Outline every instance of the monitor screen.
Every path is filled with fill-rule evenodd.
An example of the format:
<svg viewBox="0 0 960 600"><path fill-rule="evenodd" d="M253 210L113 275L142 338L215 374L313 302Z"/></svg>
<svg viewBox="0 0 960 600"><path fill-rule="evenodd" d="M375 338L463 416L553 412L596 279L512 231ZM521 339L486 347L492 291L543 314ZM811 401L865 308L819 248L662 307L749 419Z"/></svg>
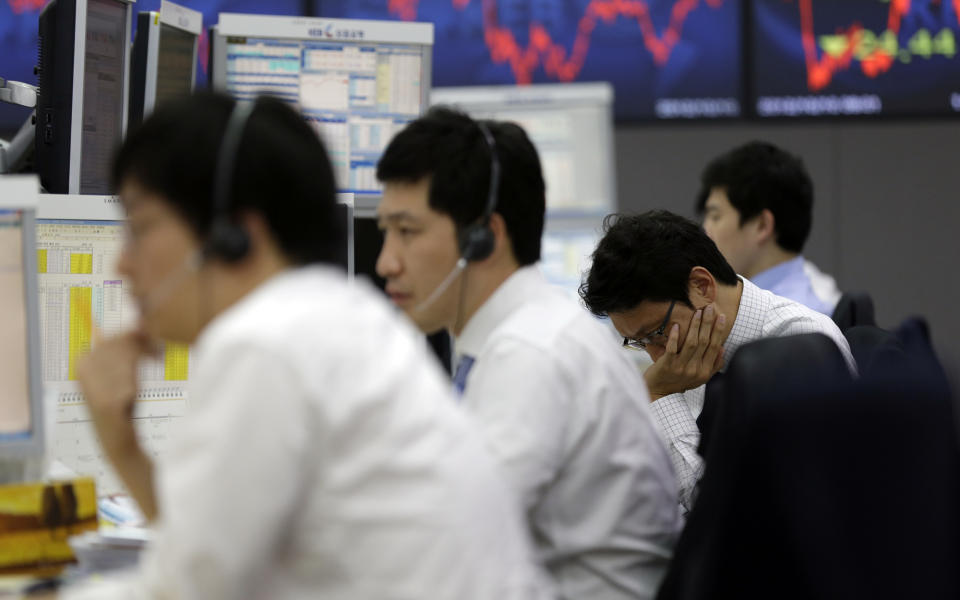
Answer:
<svg viewBox="0 0 960 600"><path fill-rule="evenodd" d="M43 391L41 376L39 321L37 307L38 294L35 246L35 215L39 181L36 176L0 176L0 482L29 479L41 476L45 434Z"/></svg>
<svg viewBox="0 0 960 600"><path fill-rule="evenodd" d="M427 26L405 25L416 34L404 41L403 28L371 26L364 22L301 19L290 25L291 35L280 36L270 33L287 25L290 20L276 17L278 26L271 28L271 17L257 17L247 21L248 15L221 15L219 41L215 46L214 85L241 99L251 99L260 94L269 94L288 101L298 108L323 138L335 170L339 190L359 194L379 194L380 188L375 176L376 165L382 152L394 134L422 113L430 86L431 29ZM297 39L301 28L303 36L315 35L318 39ZM390 41L390 34L398 32L397 41ZM236 24L224 30L231 17Z"/></svg>
<svg viewBox="0 0 960 600"><path fill-rule="evenodd" d="M601 237L601 229L598 223L594 228L588 225L571 228L553 228L548 226L542 238L540 268L547 281L564 289L570 296L579 300L578 289L591 263L591 257Z"/></svg>
<svg viewBox="0 0 960 600"><path fill-rule="evenodd" d="M110 336L133 326L139 314L127 284L114 270L125 239L124 223L119 220L68 218L42 218L37 220L37 267L38 271L42 370L44 385L55 399L55 428L53 432L53 457L78 473L95 477L101 494L123 491L120 481L111 468L99 444L76 380L76 365L90 349L96 335ZM143 361L139 369L140 385L134 416L138 434L147 451L154 456L163 453L179 421L185 415L191 356L188 346L166 344L157 358ZM100 197L74 198L79 203L92 203ZM41 203L41 214L55 212L48 210Z"/></svg>
<svg viewBox="0 0 960 600"><path fill-rule="evenodd" d="M28 358L28 334L27 295L24 264L24 211L0 208L0 341L0 396L3 400L0 404L0 441L13 437L27 437L31 434L32 426L30 384Z"/></svg>
<svg viewBox="0 0 960 600"><path fill-rule="evenodd" d="M742 92L741 42L742 0L662 0L626 1L574 0L562 2L528 2L441 0L426 3L413 0L314 0L317 14L325 17L433 22L436 28L434 86L515 85L602 81L610 82L616 89L615 113L619 120L643 120L739 117Z"/></svg>
<svg viewBox="0 0 960 600"><path fill-rule="evenodd" d="M753 32L752 75L755 94L754 109L759 117L842 116L851 115L937 115L960 114L960 53L956 50L960 31L960 2L944 0L916 0L906 2L885 0L753 0L754 27Z"/></svg>
<svg viewBox="0 0 960 600"><path fill-rule="evenodd" d="M156 99L155 105L159 106L169 99L187 95L192 91L194 80L194 51L198 37L191 33L162 23L160 29L159 49L157 66Z"/></svg>
<svg viewBox="0 0 960 600"><path fill-rule="evenodd" d="M87 0L88 4L84 66L80 188L80 194L101 194L109 191L109 162L115 147L121 139L123 130L124 81L125 55L129 43L127 39L127 4L118 0Z"/></svg>
<svg viewBox="0 0 960 600"><path fill-rule="evenodd" d="M546 186L547 218L566 216L602 216L613 211L616 205L615 170L613 155L613 92L609 85L601 83L586 84L548 84L528 86L499 86L434 89L431 95L431 104L453 105L478 118L515 122L524 128L538 152Z"/></svg>

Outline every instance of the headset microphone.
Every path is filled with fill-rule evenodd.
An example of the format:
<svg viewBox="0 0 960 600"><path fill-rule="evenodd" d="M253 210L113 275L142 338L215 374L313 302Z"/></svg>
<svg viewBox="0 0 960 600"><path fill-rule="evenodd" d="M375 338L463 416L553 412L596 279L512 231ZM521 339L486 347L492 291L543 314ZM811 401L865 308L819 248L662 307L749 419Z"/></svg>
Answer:
<svg viewBox="0 0 960 600"><path fill-rule="evenodd" d="M461 256L454 267L445 278L426 299L415 307L415 311L419 312L424 310L430 306L446 291L456 278L460 275L467 265L467 260Z"/></svg>
<svg viewBox="0 0 960 600"><path fill-rule="evenodd" d="M493 135L484 122L476 121L490 152L490 181L487 200L484 211L478 220L464 229L458 236L460 257L454 267L432 293L422 302L415 307L415 311L420 312L432 305L449 287L466 268L469 262L484 260L492 254L495 246L495 236L489 226L492 215L496 208L501 168Z"/></svg>

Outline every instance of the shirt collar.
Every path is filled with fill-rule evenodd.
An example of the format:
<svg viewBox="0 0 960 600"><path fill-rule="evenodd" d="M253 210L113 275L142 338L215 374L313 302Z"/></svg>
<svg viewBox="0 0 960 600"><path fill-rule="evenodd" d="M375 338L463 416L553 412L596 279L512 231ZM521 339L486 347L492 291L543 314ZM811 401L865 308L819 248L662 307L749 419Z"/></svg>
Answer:
<svg viewBox="0 0 960 600"><path fill-rule="evenodd" d="M315 271L322 271L329 268L314 264L309 265L288 267L271 276L219 314L213 317L199 334L193 345L198 355L202 353L203 349L209 344L211 339L219 337L218 331L228 330L233 322L245 311L247 306L254 304L258 298L272 294L274 289L282 289L286 282L297 278L299 274Z"/></svg>
<svg viewBox="0 0 960 600"><path fill-rule="evenodd" d="M787 280L803 276L804 270L804 260L802 256L798 255L797 257L778 264L763 271L753 276L752 280L757 287L768 290L775 289L783 282Z"/></svg>
<svg viewBox="0 0 960 600"><path fill-rule="evenodd" d="M724 344L724 357L727 364L738 349L746 343L762 338L765 309L765 297L762 290L748 279L738 275L743 284L743 288L736 319Z"/></svg>
<svg viewBox="0 0 960 600"><path fill-rule="evenodd" d="M519 269L509 276L480 307L469 320L455 341L455 353L457 357L465 355L476 357L495 328L530 298L537 287L546 282L536 265L530 265Z"/></svg>

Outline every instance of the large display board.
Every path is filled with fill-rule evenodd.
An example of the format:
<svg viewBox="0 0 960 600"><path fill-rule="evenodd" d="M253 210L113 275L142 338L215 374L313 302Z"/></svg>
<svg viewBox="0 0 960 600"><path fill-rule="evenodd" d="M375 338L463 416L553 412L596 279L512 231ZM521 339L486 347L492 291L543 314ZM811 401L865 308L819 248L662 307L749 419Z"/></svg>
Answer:
<svg viewBox="0 0 960 600"><path fill-rule="evenodd" d="M755 110L759 117L786 117L852 115L935 115L960 114L960 57L957 46L960 35L960 2L953 0L753 0L753 30L752 79L756 97Z"/></svg>
<svg viewBox="0 0 960 600"><path fill-rule="evenodd" d="M500 85L584 81L608 81L615 87L617 119L646 119L726 118L740 116L742 101L741 0L571 0L548 2L521 0L438 0L430 2L411 0L316 0L316 14L328 17L430 21L436 28L434 86Z"/></svg>

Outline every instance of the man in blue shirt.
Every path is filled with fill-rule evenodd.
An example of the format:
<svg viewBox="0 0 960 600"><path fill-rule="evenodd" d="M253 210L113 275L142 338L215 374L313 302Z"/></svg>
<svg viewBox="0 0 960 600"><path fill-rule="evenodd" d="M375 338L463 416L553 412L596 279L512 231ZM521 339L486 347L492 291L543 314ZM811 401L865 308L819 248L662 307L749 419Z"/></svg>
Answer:
<svg viewBox="0 0 960 600"><path fill-rule="evenodd" d="M822 273L801 255L812 223L813 184L800 159L769 143L754 141L736 148L714 159L706 168L701 177L702 187L697 199L697 210L703 217L703 228L736 272L746 277L759 287L800 303L828 316L832 315L840 294L832 278Z"/></svg>

